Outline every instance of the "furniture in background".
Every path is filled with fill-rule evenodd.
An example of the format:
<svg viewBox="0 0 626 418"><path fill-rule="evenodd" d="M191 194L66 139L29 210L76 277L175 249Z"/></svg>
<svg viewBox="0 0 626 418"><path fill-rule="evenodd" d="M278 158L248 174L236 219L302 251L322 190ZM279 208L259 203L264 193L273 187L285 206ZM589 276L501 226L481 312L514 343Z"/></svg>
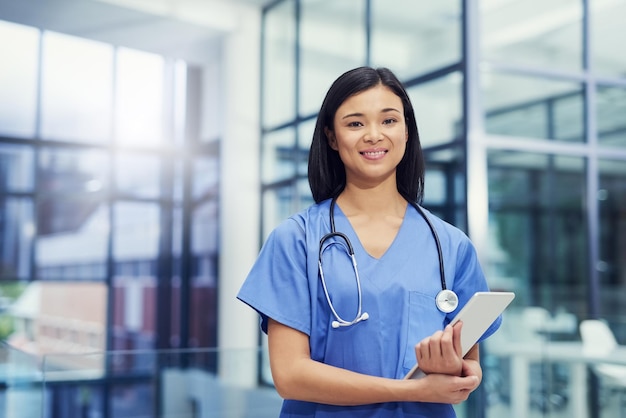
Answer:
<svg viewBox="0 0 626 418"><path fill-rule="evenodd" d="M620 413L623 417L626 406L626 365L610 364L603 360L611 358L620 346L617 341L611 329L605 321L596 319L588 319L581 322L579 327L583 346L583 353L587 356L594 358L598 361L591 364L591 368L599 379L602 387L608 389L610 393L615 393L619 395L620 407Z"/></svg>

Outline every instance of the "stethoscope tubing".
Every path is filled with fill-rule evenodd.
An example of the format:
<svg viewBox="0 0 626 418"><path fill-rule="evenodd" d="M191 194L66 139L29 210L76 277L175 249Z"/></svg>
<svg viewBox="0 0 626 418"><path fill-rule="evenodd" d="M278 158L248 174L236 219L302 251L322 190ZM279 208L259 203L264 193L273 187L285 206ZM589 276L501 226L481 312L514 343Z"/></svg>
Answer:
<svg viewBox="0 0 626 418"><path fill-rule="evenodd" d="M361 284L354 249L348 237L343 233L336 231L334 216L334 211L336 203L336 198L332 198L330 205L329 215L330 225L330 233L326 234L320 239L318 255L318 265L320 278L325 296L332 313L336 320L332 322L333 328L348 326L369 318L369 316L366 312L362 312L362 295ZM348 321L340 317L335 309L329 294L322 266L322 254L330 245L324 248L324 243L328 240L334 237L340 238L347 250L352 262L357 286L358 298L358 304L357 313L355 317L352 321ZM442 248L438 235L434 226L426 214L418 204L414 202L409 202L423 218L427 224L435 241L438 256L441 288L437 295L435 300L437 308L444 313L448 313L454 311L458 305L458 297L452 290L448 290L446 284L444 265Z"/></svg>

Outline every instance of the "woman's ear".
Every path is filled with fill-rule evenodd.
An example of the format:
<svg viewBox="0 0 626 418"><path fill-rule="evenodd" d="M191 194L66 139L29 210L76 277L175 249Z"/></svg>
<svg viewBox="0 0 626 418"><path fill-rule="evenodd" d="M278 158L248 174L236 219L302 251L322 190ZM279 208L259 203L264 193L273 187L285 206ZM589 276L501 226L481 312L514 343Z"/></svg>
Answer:
<svg viewBox="0 0 626 418"><path fill-rule="evenodd" d="M336 142L336 138L334 132L335 131L333 131L326 127L325 129L324 127L324 132L328 140L328 143L331 148L332 149L336 151L338 150Z"/></svg>

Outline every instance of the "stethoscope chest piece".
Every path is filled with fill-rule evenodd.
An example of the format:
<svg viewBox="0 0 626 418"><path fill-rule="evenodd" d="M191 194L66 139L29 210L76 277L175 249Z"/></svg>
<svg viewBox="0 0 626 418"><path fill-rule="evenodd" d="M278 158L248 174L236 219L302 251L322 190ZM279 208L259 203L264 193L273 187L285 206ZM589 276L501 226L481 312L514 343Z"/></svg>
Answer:
<svg viewBox="0 0 626 418"><path fill-rule="evenodd" d="M436 297L436 305L438 309L442 312L447 313L453 312L458 306L458 297L454 291L448 289L444 289L439 291Z"/></svg>

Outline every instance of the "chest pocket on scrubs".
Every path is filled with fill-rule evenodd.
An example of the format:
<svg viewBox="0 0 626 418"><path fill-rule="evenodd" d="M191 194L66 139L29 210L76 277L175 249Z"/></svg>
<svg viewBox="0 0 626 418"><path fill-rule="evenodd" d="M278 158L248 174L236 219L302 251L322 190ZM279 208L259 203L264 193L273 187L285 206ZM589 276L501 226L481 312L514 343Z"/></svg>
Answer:
<svg viewBox="0 0 626 418"><path fill-rule="evenodd" d="M437 309L434 297L418 292L409 292L408 324L406 346L403 363L404 373L408 372L416 363L415 351L414 348L417 343L439 330L443 330L446 314Z"/></svg>

